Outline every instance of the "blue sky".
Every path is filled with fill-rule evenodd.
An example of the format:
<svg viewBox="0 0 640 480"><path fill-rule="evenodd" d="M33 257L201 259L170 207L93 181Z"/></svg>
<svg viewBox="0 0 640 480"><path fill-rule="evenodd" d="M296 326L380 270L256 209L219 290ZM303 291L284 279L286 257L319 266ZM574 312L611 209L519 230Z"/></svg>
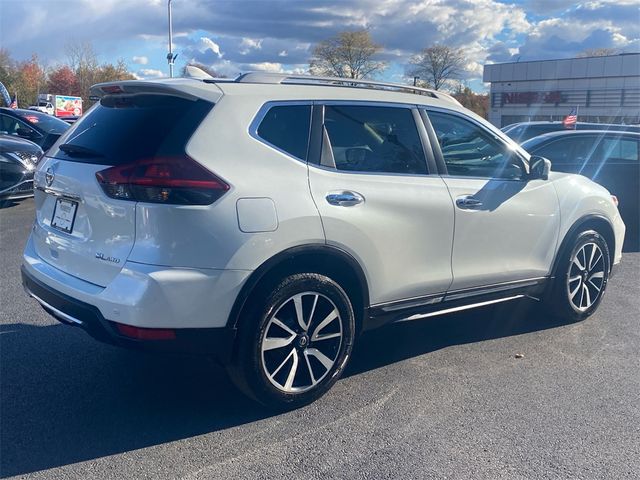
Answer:
<svg viewBox="0 0 640 480"><path fill-rule="evenodd" d="M482 90L482 65L489 63L571 57L586 49L607 47L626 52L640 52L640 8L636 0L603 1L599 0L571 3L552 0L521 0L512 2L493 0L308 0L286 1L262 0L173 0L174 50L178 54L177 67L181 68L186 61L199 61L230 77L251 70L305 72L313 44L342 30L367 28L376 42L384 46L382 57L390 65L381 78L393 81L403 81L405 67L410 57L421 49L438 42L463 49L468 59L464 75L473 89ZM141 78L154 78L167 75L167 0L0 0L0 45L10 51L14 58L26 59L36 52L44 64L52 66L66 60L64 45L71 41L91 41L101 61L125 60L131 71Z"/></svg>

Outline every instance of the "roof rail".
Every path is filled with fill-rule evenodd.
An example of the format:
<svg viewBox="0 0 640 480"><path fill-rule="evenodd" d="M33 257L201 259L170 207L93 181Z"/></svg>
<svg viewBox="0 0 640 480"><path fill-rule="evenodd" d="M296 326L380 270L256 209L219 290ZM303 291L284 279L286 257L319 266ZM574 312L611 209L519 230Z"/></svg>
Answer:
<svg viewBox="0 0 640 480"><path fill-rule="evenodd" d="M265 72L250 72L238 76L235 80L236 83L279 84L310 85L315 85L349 87L364 88L396 91L429 96L433 98L440 99L461 105L455 98L446 93L430 89L408 85L370 80L306 75Z"/></svg>

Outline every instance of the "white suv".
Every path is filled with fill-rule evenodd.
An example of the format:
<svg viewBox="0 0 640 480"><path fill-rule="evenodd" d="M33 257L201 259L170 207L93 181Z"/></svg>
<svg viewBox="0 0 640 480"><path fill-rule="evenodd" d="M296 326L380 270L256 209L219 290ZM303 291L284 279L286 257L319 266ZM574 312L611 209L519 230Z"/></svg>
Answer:
<svg viewBox="0 0 640 480"><path fill-rule="evenodd" d="M226 364L235 382L248 394L267 405L296 406L311 402L328 390L344 370L359 332L391 322L410 320L526 297L538 298L568 320L582 319L594 312L603 296L612 265L620 261L625 228L611 194L585 177L549 172L549 160L530 156L509 138L444 93L404 86L355 80L253 73L231 80L192 78L98 84L92 91L102 99L54 145L39 165L35 177L36 219L24 253L23 282L30 295L58 320L82 327L94 337L117 345L204 352Z"/></svg>

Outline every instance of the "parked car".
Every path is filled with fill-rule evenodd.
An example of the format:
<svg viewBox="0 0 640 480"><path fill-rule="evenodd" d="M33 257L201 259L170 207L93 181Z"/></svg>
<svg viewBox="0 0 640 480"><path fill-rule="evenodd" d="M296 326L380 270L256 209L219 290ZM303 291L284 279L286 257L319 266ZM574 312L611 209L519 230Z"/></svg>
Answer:
<svg viewBox="0 0 640 480"><path fill-rule="evenodd" d="M555 132L535 137L523 143L522 147L531 154L543 156L551 160L553 170L584 175L605 187L618 198L620 211L627 228L625 239L624 250L640 251L640 133L607 131L575 131Z"/></svg>
<svg viewBox="0 0 640 480"><path fill-rule="evenodd" d="M640 132L640 126L636 125L602 124L604 123L577 122L575 128L567 129L561 121L550 122L540 121L535 121L531 122L524 122L511 124L500 129L519 144L531 138L547 133L558 131L591 130L604 130Z"/></svg>
<svg viewBox="0 0 640 480"><path fill-rule="evenodd" d="M30 141L6 135L0 135L0 200L25 198L33 195L33 176L37 164L43 154L42 148Z"/></svg>
<svg viewBox="0 0 640 480"><path fill-rule="evenodd" d="M386 83L280 74L250 73L233 80L201 78L106 83L91 88L100 101L63 135L39 164L35 177L36 221L24 251L22 272L25 289L60 322L81 327L98 339L122 346L205 352L226 365L235 383L250 396L267 405L293 407L309 403L325 393L343 373L360 332L392 322L407 321L529 297L539 298L554 315L576 321L591 315L599 305L613 265L619 263L625 228L610 192L585 177L549 171L550 161L529 155L503 133L442 92Z"/></svg>
<svg viewBox="0 0 640 480"><path fill-rule="evenodd" d="M70 126L65 122L55 117L35 110L19 109L0 107L0 134L18 136L34 142L46 151Z"/></svg>
<svg viewBox="0 0 640 480"><path fill-rule="evenodd" d="M55 109L52 103L50 102L45 101L41 101L37 103L39 104L38 105L30 106L29 109L32 110L39 111L43 113L45 113L49 115L54 115L55 111Z"/></svg>

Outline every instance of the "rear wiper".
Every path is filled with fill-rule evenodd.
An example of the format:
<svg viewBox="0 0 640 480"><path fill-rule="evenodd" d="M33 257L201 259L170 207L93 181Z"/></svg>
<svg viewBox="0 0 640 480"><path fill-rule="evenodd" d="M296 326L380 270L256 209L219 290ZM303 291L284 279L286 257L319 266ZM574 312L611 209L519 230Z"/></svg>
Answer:
<svg viewBox="0 0 640 480"><path fill-rule="evenodd" d="M90 157L104 157L104 155L92 149L85 147L68 143L64 143L59 146L60 150L71 156Z"/></svg>

